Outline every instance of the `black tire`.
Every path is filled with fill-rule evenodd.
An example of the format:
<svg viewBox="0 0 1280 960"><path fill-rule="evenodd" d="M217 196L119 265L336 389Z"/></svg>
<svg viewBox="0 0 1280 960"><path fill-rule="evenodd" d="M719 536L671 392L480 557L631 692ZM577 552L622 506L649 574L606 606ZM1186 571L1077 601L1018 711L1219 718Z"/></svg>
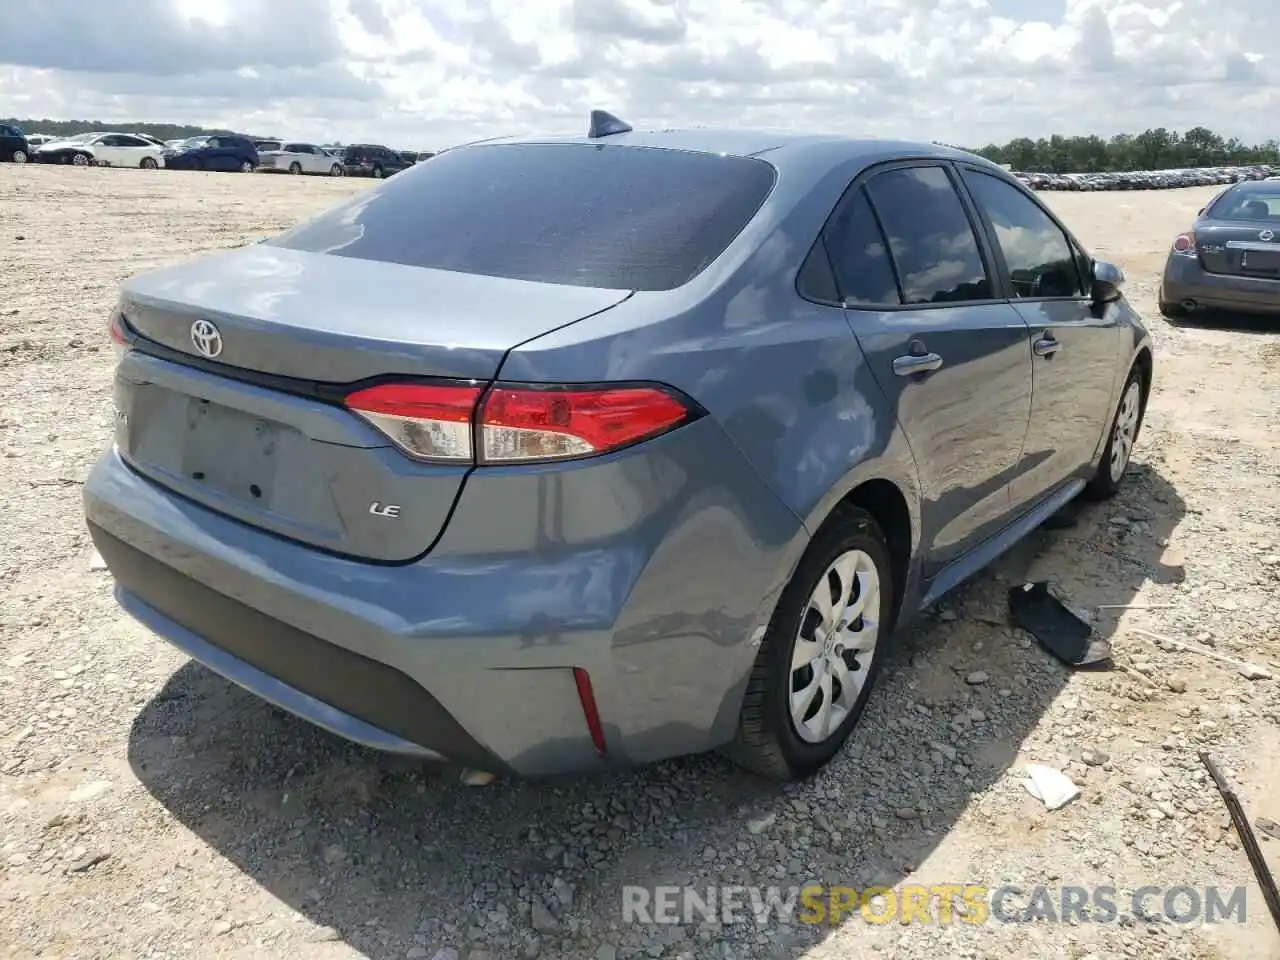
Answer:
<svg viewBox="0 0 1280 960"><path fill-rule="evenodd" d="M295 161L289 166L289 173L292 175L302 175L302 168L300 163Z"/></svg>
<svg viewBox="0 0 1280 960"><path fill-rule="evenodd" d="M17 164L24 164L28 162L29 158L27 152L19 147L12 152L10 159L11 161Z"/></svg>
<svg viewBox="0 0 1280 960"><path fill-rule="evenodd" d="M1145 386L1143 372L1136 365L1130 372L1123 388L1117 410L1108 428L1107 442L1094 476L1085 487L1084 496L1092 500L1105 500L1114 497L1122 485L1131 459L1132 451L1138 440L1145 412ZM1118 427L1127 414L1127 402L1136 403L1135 419L1129 441L1129 450L1124 456L1123 466L1116 470L1113 464L1113 456L1119 433Z"/></svg>
<svg viewBox="0 0 1280 960"><path fill-rule="evenodd" d="M1161 315L1167 318L1178 319L1185 318L1189 313L1183 305L1169 302L1161 301L1158 305L1158 309Z"/></svg>
<svg viewBox="0 0 1280 960"><path fill-rule="evenodd" d="M334 177L341 177L344 173L343 168L338 164L333 164L330 170L330 175Z"/></svg>
<svg viewBox="0 0 1280 960"><path fill-rule="evenodd" d="M93 157L89 154L81 152L78 152L72 155L71 164L79 166L88 166L93 165Z"/></svg>
<svg viewBox="0 0 1280 960"><path fill-rule="evenodd" d="M239 168L241 173L252 173L254 170L254 165L250 161L246 160L241 163Z"/></svg>
<svg viewBox="0 0 1280 960"><path fill-rule="evenodd" d="M741 709L737 735L724 752L735 762L760 776L774 780L799 780L816 773L839 752L862 714L889 646L895 598L892 567L886 538L873 516L859 507L841 507L810 545L780 599L758 651ZM880 581L879 628L876 645L861 689L844 720L826 739L814 744L798 736L789 709L792 675L792 655L813 593L833 562L851 549L863 552L872 560Z"/></svg>
<svg viewBox="0 0 1280 960"><path fill-rule="evenodd" d="M373 178L378 179L383 179L385 175L382 166L375 166L372 170L371 174Z"/></svg>
<svg viewBox="0 0 1280 960"><path fill-rule="evenodd" d="M151 157L143 157L140 163L140 167L143 169L156 169L158 166L157 161Z"/></svg>

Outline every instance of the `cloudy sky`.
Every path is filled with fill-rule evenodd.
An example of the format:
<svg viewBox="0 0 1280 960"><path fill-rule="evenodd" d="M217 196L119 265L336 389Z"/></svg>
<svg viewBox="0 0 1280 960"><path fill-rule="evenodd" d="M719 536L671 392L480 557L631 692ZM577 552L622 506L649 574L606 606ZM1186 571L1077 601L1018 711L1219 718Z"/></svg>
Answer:
<svg viewBox="0 0 1280 960"><path fill-rule="evenodd" d="M766 125L933 139L973 146L1014 137L1205 125L1252 141L1276 136L1280 99L1280 0L109 0L0 0L0 114L34 117L161 120L225 126L257 134L435 149L484 135L584 128L589 108L602 106L638 125Z"/></svg>

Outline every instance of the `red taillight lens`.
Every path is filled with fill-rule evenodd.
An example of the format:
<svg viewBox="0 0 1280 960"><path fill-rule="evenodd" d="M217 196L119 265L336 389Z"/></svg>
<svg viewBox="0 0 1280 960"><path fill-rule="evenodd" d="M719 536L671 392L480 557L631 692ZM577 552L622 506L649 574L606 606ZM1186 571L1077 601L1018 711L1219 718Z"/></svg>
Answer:
<svg viewBox="0 0 1280 960"><path fill-rule="evenodd" d="M1173 241L1172 252L1179 255L1188 256L1197 256L1195 233L1189 232L1178 235Z"/></svg>
<svg viewBox="0 0 1280 960"><path fill-rule="evenodd" d="M681 400L664 390L650 386L554 387L497 384L487 393L479 416L480 430L480 461L490 463L556 460L601 454L650 438L683 424L690 418L690 410Z"/></svg>
<svg viewBox="0 0 1280 960"><path fill-rule="evenodd" d="M482 385L471 382L463 384L385 384L359 390L347 396L344 405L384 434L407 455L428 462L503 464L574 459L609 452L661 434L691 420L696 414L681 398L662 388L644 385L572 387L496 383L486 394Z"/></svg>
<svg viewBox="0 0 1280 960"><path fill-rule="evenodd" d="M123 314L118 310L113 310L108 320L108 334L114 351L118 360L130 349L130 340L125 328Z"/></svg>
<svg viewBox="0 0 1280 960"><path fill-rule="evenodd" d="M477 384L384 384L363 389L346 396L345 405L383 433L406 454L420 460L459 463L473 462L471 417L483 387Z"/></svg>

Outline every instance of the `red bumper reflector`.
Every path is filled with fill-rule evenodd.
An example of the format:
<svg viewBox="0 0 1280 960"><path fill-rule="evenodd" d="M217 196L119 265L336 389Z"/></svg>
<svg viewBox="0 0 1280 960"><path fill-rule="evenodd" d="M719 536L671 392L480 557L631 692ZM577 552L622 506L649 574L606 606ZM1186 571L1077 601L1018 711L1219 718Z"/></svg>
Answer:
<svg viewBox="0 0 1280 960"><path fill-rule="evenodd" d="M579 697L589 732L596 752L602 757L606 755L606 746L602 726L589 675L583 668L574 668L573 672Z"/></svg>

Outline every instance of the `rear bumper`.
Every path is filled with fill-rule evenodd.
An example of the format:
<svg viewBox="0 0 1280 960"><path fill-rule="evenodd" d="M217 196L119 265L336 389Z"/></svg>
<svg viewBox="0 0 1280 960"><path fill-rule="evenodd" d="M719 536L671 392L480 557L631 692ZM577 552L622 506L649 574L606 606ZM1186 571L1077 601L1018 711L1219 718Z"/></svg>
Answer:
<svg viewBox="0 0 1280 960"><path fill-rule="evenodd" d="M1280 280L1209 273L1205 271L1197 259L1170 255L1163 276L1159 299L1163 304L1178 305L1194 300L1196 307L1259 313L1280 313Z"/></svg>
<svg viewBox="0 0 1280 960"><path fill-rule="evenodd" d="M84 498L90 533L116 581L120 605L144 625L231 681L324 728L370 747L530 776L586 771L712 749L732 738L759 634L807 537L798 519L768 490L709 418L653 442L569 471L579 477L565 484L562 471L485 470L470 477L447 529L432 553L414 564L380 565L339 558L257 530L181 498L136 474L112 449L99 461L86 484ZM607 744L602 758L593 746L572 672L576 666L589 673Z"/></svg>

